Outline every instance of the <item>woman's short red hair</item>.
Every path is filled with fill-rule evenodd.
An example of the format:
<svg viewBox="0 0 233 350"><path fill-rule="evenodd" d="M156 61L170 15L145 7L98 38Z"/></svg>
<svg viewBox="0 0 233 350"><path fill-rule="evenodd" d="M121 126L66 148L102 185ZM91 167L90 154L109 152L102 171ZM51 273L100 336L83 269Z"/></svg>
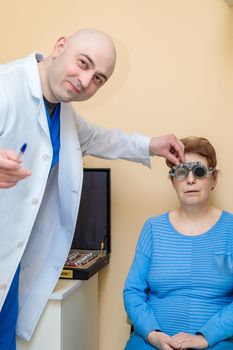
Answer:
<svg viewBox="0 0 233 350"><path fill-rule="evenodd" d="M208 166L214 168L217 166L217 162L216 153L214 148L210 142L205 138L201 137L191 136L184 138L180 139L180 140L184 145L184 153L195 153L202 156L203 157L205 157L208 163ZM175 165L168 161L166 161L167 165L171 168Z"/></svg>

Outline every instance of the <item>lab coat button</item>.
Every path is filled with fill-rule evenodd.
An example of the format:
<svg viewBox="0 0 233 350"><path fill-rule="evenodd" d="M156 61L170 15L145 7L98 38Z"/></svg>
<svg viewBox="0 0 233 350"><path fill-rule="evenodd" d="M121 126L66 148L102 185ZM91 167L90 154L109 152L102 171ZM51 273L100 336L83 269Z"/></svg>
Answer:
<svg viewBox="0 0 233 350"><path fill-rule="evenodd" d="M5 290L7 287L7 285L3 283L1 284L0 285L0 290Z"/></svg>
<svg viewBox="0 0 233 350"><path fill-rule="evenodd" d="M48 161L50 157L49 156L48 154L44 154L43 153L42 158L44 161Z"/></svg>
<svg viewBox="0 0 233 350"><path fill-rule="evenodd" d="M18 241L17 244L18 249L19 248L23 246L24 245L24 241Z"/></svg>
<svg viewBox="0 0 233 350"><path fill-rule="evenodd" d="M34 198L31 200L31 204L34 205L38 204L38 199L37 198Z"/></svg>

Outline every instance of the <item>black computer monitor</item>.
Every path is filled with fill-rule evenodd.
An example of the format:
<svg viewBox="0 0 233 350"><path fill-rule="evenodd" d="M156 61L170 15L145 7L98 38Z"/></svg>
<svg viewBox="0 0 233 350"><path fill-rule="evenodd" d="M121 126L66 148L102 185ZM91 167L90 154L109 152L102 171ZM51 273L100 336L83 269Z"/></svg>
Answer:
<svg viewBox="0 0 233 350"><path fill-rule="evenodd" d="M79 212L76 225L74 237L71 249L92 250L100 250L101 241L104 241L104 249L110 254L110 169L106 168L85 168L84 173L83 184L81 198Z"/></svg>

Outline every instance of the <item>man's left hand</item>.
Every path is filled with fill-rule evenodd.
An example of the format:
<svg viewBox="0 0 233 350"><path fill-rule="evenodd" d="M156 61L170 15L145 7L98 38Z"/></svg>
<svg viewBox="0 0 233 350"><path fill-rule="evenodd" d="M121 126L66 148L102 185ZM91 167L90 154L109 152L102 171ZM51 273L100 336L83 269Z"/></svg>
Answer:
<svg viewBox="0 0 233 350"><path fill-rule="evenodd" d="M170 161L172 163L176 165L182 162L184 162L184 146L181 141L178 140L175 135L171 134L168 135L167 135L156 137L152 137L152 138L150 142L150 150L151 154L159 156L164 157Z"/></svg>

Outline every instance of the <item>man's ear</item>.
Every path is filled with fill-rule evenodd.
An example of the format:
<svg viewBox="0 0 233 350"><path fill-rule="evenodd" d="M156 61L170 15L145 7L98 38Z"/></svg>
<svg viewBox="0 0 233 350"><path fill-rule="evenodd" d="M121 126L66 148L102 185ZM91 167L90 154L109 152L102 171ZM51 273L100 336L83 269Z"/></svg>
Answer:
<svg viewBox="0 0 233 350"><path fill-rule="evenodd" d="M67 44L67 38L65 37L60 37L57 41L53 49L52 53L52 57L55 58L61 54L64 50Z"/></svg>

